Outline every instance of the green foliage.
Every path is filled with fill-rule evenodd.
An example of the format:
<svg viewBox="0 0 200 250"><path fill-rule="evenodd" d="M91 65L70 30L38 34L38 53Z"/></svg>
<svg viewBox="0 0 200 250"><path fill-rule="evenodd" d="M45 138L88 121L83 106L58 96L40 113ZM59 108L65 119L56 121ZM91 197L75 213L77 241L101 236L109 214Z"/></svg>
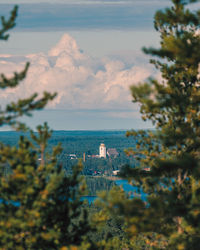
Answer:
<svg viewBox="0 0 200 250"><path fill-rule="evenodd" d="M8 20L6 20L4 16L1 16L1 27L2 25L0 32L0 40L8 40L9 36L9 34L6 34L7 31L11 29L16 25L15 21L17 16L18 8L16 5L11 12L10 16Z"/></svg>
<svg viewBox="0 0 200 250"><path fill-rule="evenodd" d="M2 249L48 249L46 248L57 249L72 244L77 245L81 244L82 238L89 229L86 210L81 209L82 202L80 200L80 196L85 188L84 185L81 185L79 174L81 170L81 164L74 168L72 176L66 176L61 166L56 165L56 159L58 154L61 150L60 146L54 148L51 159L38 165L38 160L37 149L28 139L21 137L19 143L19 147L5 147L2 145L0 153L0 162L4 164L8 164L13 172L6 176L1 176L0 191L1 195L0 212L1 216L0 231L0 245ZM36 140L42 142L46 143L45 135L41 131L47 133L46 125L43 127L40 126L40 132Z"/></svg>
<svg viewBox="0 0 200 250"><path fill-rule="evenodd" d="M114 186L111 192L103 191L99 194L99 199L96 200L95 204L91 205L89 209L90 218L91 224L95 229L94 232L89 232L89 236L92 241L93 242L97 242L96 247L97 245L97 249L108 249L106 250L113 249L128 249L128 243L129 241L125 232L123 228L124 226L124 222L121 216L119 216L113 209L113 213L111 217L107 209L104 206L105 199L111 201L112 197L112 195L117 193L113 190L119 190L121 189L115 186ZM120 194L121 193L118 193L118 199Z"/></svg>
<svg viewBox="0 0 200 250"><path fill-rule="evenodd" d="M57 161L58 157L62 150L60 145L55 146L50 154L46 153L47 142L51 135L48 125L46 123L37 127L37 133L30 131L29 140L26 136L21 136L17 146L7 146L2 143L0 145L0 219L0 249L74 249L74 246L80 246L84 249L88 249L92 245L84 241L84 237L90 229L88 219L87 210L82 207L83 202L80 201L80 197L85 191L85 184L79 175L82 170L82 165L80 162L73 168L72 175L66 175L62 167ZM53 99L56 94L52 94L45 92L42 97L38 98L36 93L28 98L19 100L15 103L13 102L7 105L4 110L0 110L0 126L6 125L10 125L19 130L26 128L25 124L19 123L18 118L24 115L30 116L33 110L37 110L42 108L46 105L48 101ZM26 76L29 65L28 63L22 73L14 73L14 77L8 78L2 73L0 77L0 89L17 87ZM12 11L8 21L2 16L2 28L0 31L0 39L4 40L8 39L7 31L14 27L17 14L17 6Z"/></svg>
<svg viewBox="0 0 200 250"><path fill-rule="evenodd" d="M155 57L150 61L161 72L161 80L157 80L152 78L140 85L131 87L133 101L140 104L140 111L144 120L150 120L155 126L157 130L155 132L147 131L131 131L126 134L129 136L133 136L137 142L136 148L127 152L129 155L133 155L137 161L136 168L126 166L123 170L121 174L136 186L141 187L148 195L147 203L137 198L131 199L116 200L110 207L110 211L116 210L119 214L123 214L130 237L139 237L141 234L150 236L150 244L156 248L160 249L157 240L153 236L156 232L156 237L162 239L160 243L165 249L198 249L200 244L200 215L199 211L200 201L200 176L199 167L200 139L200 79L199 74L200 52L200 37L199 33L200 23L200 10L192 11L186 7L188 3L198 1L192 1L172 0L173 6L162 11L158 11L155 15L155 28L160 34L161 41L159 49L149 48L144 48L144 52ZM150 168L150 171L145 171L145 168ZM107 200L104 204L109 207Z"/></svg>
<svg viewBox="0 0 200 250"><path fill-rule="evenodd" d="M102 190L108 191L115 185L114 181L106 179L107 178L101 177L92 177L86 176L86 178L85 178L88 191L88 195L92 196L96 196L97 194L97 192L104 191Z"/></svg>

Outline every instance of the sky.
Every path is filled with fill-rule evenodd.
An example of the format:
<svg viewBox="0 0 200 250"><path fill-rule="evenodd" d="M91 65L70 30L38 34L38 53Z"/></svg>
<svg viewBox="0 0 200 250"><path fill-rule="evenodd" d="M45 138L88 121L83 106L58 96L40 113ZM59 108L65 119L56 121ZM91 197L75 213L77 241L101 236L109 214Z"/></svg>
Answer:
<svg viewBox="0 0 200 250"><path fill-rule="evenodd" d="M152 128L151 123L141 121L138 105L133 103L130 92L130 86L143 82L150 76L161 77L149 63L149 58L140 51L143 46L159 46L159 35L153 30L153 17L156 10L161 9L169 5L170 1L166 0L77 0L28 0L8 1L0 0L0 15L8 15L14 3L19 5L19 13L16 28L10 32L10 38L8 42L0 42L0 70L8 75L15 71L20 71L28 60L31 64L27 77L16 89L8 89L0 92L2 106L11 101L30 96L34 92L41 94L45 90L58 93L57 97L43 111L35 112L33 118L24 119L33 128L39 123L47 121L54 130L76 130L125 129Z"/></svg>

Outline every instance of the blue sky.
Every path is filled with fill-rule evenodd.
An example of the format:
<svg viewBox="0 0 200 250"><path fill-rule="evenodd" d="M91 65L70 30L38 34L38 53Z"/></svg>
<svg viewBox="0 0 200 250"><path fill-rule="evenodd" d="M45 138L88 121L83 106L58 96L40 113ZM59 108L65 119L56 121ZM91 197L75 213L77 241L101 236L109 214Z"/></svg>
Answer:
<svg viewBox="0 0 200 250"><path fill-rule="evenodd" d="M36 113L28 123L33 127L37 124L47 120L53 129L71 130L92 129L115 129L150 128L152 124L141 122L138 105L131 103L131 97L129 91L129 86L137 83L156 73L148 63L148 58L141 53L142 46L159 46L159 35L153 30L153 17L156 10L166 7L171 2L167 0L100 0L42 0L28 0L8 1L0 0L0 15L4 15L12 9L12 4L19 4L19 15L16 28L11 33L9 42L0 42L0 65L2 70L9 73L20 69L27 60L31 62L31 68L27 79L21 88L17 89L14 93L8 91L4 93L0 92L2 102L29 95L32 91L41 92L45 89L58 92L58 98L43 111Z"/></svg>
<svg viewBox="0 0 200 250"><path fill-rule="evenodd" d="M9 5L7 0L5 4L1 4L0 14L5 13L9 8L11 2L16 3L14 2L20 3L20 9L17 28L19 30L35 30L50 31L67 29L70 30L107 29L117 29L122 30L127 29L142 30L152 29L153 15L157 9L167 6L168 0L141 0L109 1L90 1L84 0L80 1L76 0L70 1L52 1L13 1L9 0Z"/></svg>

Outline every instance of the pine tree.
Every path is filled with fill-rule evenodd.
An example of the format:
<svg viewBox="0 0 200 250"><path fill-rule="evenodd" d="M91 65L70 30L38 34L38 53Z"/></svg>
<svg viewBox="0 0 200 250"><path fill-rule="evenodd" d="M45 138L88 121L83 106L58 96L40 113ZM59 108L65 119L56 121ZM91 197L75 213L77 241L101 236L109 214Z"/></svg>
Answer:
<svg viewBox="0 0 200 250"><path fill-rule="evenodd" d="M54 148L52 153L48 156L45 152L46 147L42 145L47 145L47 140L50 135L48 126L45 123L44 126L38 126L38 134L32 132L32 138L35 143L22 136L20 139L18 147L1 146L0 153L0 160L1 164L8 164L12 172L6 176L1 176L0 191L1 195L0 212L1 219L0 228L0 245L1 249L58 249L74 245L81 245L84 236L90 228L88 223L86 210L81 209L82 202L80 200L80 196L85 188L80 179L79 175L81 168L80 164L74 168L72 175L66 175L61 166L57 164L57 157L61 150L60 144ZM38 148L41 155L41 144L42 147L44 159L38 163Z"/></svg>
<svg viewBox="0 0 200 250"><path fill-rule="evenodd" d="M24 136L20 137L18 146L12 147L0 143L0 168L9 169L7 172L1 171L0 178L0 249L66 249L73 245L78 246L83 244L83 238L90 229L88 222L86 210L82 208L82 203L79 198L84 191L85 186L79 176L81 169L81 163L74 167L72 175L67 175L57 161L59 153L61 152L61 146L54 147L51 153L46 153L47 142L51 135L48 125L46 123L37 127L37 132L30 131L31 138L29 139ZM53 99L56 95L45 92L42 98L38 98L36 93L29 98L20 100L15 103L8 104L5 109L0 111L0 125L10 125L17 129L28 129L25 125L19 122L18 118L24 115L30 116L33 110L41 109L46 105L48 101ZM2 73L0 77L0 89L13 88L19 85L21 81L25 79L29 64L27 64L21 73L14 73L13 78L8 78ZM7 31L15 26L15 22L17 15L17 6L12 11L9 19L2 18L2 27L0 31L0 39L4 40L8 39ZM89 246L81 249L89 249ZM41 156L41 160L37 159Z"/></svg>
<svg viewBox="0 0 200 250"><path fill-rule="evenodd" d="M24 115L31 116L31 111L36 110L42 109L46 105L48 101L52 100L56 95L56 93L52 94L48 92L44 92L43 96L39 99L37 93L35 93L31 96L29 98L23 99L18 100L16 103L12 102L13 103L8 104L4 110L0 110L0 126L7 125L13 126L18 129L22 129L26 125L21 123L16 119ZM15 72L13 76L9 78L4 75L6 74L1 73L0 78L0 88L3 89L10 88L14 88L18 86L25 78L29 67L29 63L27 63L23 71L19 73ZM9 36L8 31L14 27L15 28L18 9L16 5L11 12L8 20L2 16L1 19L0 40L8 40Z"/></svg>
<svg viewBox="0 0 200 250"><path fill-rule="evenodd" d="M129 131L126 135L131 136L138 142L135 149L126 151L129 155L133 155L138 162L135 167L125 166L121 174L133 184L143 190L147 195L147 201L138 198L130 199L112 200L105 199L108 209L113 214L123 214L126 225L126 230L131 237L137 237L142 234L146 237L146 243L150 248L167 249L199 249L200 243L200 164L200 76L199 72L200 54L200 37L199 33L200 25L200 10L191 10L187 5L198 1L180 0L172 0L172 6L156 12L154 24L155 28L160 34L160 48L144 48L145 53L154 57L150 62L161 72L162 80L152 79L131 88L133 102L140 103L140 111L144 120L151 120L157 131ZM145 171L145 168L150 168L150 171Z"/></svg>

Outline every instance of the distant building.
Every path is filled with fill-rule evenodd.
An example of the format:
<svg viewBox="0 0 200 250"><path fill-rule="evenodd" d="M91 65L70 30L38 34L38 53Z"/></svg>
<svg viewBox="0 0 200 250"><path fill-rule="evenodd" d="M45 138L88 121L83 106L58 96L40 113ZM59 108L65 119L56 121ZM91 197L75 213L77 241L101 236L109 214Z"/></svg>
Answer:
<svg viewBox="0 0 200 250"><path fill-rule="evenodd" d="M101 156L97 155L87 155L88 158L99 158Z"/></svg>
<svg viewBox="0 0 200 250"><path fill-rule="evenodd" d="M110 148L107 150L107 154L110 158L111 157L115 158L118 157L119 154L115 148Z"/></svg>
<svg viewBox="0 0 200 250"><path fill-rule="evenodd" d="M99 157L102 158L106 158L106 149L105 144L101 143L99 149Z"/></svg>
<svg viewBox="0 0 200 250"><path fill-rule="evenodd" d="M72 160L73 159L77 159L77 158L76 154L69 154L69 158Z"/></svg>
<svg viewBox="0 0 200 250"><path fill-rule="evenodd" d="M119 170L115 170L111 172L114 174L112 175L116 175L114 176L119 175L117 174L121 171Z"/></svg>
<svg viewBox="0 0 200 250"><path fill-rule="evenodd" d="M83 162L85 162L86 158L86 156L84 152L83 154Z"/></svg>

